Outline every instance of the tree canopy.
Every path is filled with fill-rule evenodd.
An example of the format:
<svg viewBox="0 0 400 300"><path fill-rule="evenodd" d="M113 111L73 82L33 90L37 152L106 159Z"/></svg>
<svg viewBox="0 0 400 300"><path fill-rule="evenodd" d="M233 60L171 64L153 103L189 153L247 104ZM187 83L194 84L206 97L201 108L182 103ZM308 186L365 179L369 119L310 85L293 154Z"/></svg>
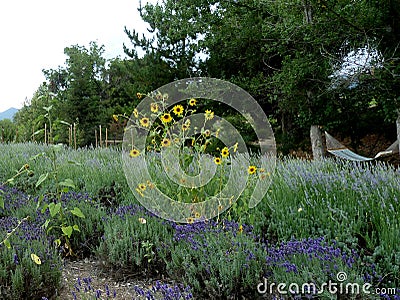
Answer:
<svg viewBox="0 0 400 300"><path fill-rule="evenodd" d="M32 99L16 118L19 125L31 123L38 126L43 120L39 119L40 105L52 105L57 108L56 119L79 123L82 145L93 143L93 128L113 122L111 115L116 113L130 115L138 102L137 93L146 93L174 80L195 76L207 76L228 80L240 86L252 94L275 123L275 132L299 142L306 136L310 125L318 125L356 137L359 132L376 124L388 124L395 120L400 104L400 44L400 2L391 0L350 0L336 1L314 0L273 1L263 0L164 0L154 4L149 3L139 8L141 17L148 25L148 32L144 36L134 29L125 28L125 32L131 41L131 45L123 45L128 58L107 60L103 58L104 48L92 42L88 49L77 45L65 48L65 53L68 57L64 66L44 71L47 79Z"/></svg>

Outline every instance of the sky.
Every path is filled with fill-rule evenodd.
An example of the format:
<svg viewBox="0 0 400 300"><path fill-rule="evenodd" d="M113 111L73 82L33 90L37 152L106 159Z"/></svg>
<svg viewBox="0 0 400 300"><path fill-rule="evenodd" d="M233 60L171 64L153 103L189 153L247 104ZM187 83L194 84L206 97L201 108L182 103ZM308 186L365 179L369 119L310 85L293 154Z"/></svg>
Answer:
<svg viewBox="0 0 400 300"><path fill-rule="evenodd" d="M88 46L90 41L95 41L100 45L104 45L105 49L104 57L108 59L116 57L125 57L123 50L123 42L129 47L130 43L124 31L124 27L146 33L146 25L141 19L137 10L140 0L70 0L66 1L54 0L13 0L11 1L2 1L0 7L0 112L4 111L11 107L19 108L23 106L25 99L31 99L36 90L45 79L42 72L43 69L55 69L59 66L64 64L67 57L64 54L64 48L74 45ZM148 1L142 0L142 5Z"/></svg>

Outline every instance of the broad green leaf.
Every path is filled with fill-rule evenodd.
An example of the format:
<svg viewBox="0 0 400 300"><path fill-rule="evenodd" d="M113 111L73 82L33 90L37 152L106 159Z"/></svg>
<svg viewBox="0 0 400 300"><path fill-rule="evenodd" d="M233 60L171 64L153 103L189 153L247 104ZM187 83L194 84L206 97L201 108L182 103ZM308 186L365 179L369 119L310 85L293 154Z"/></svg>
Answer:
<svg viewBox="0 0 400 300"><path fill-rule="evenodd" d="M75 224L74 226L73 224L73 229L76 231L80 232L79 226Z"/></svg>
<svg viewBox="0 0 400 300"><path fill-rule="evenodd" d="M49 174L50 173L48 173L44 174L40 175L40 176L36 184L36 188L38 187L48 178Z"/></svg>
<svg viewBox="0 0 400 300"><path fill-rule="evenodd" d="M53 217L58 214L61 208L61 203L56 203L58 204L52 203L49 204L49 209L51 217Z"/></svg>
<svg viewBox="0 0 400 300"><path fill-rule="evenodd" d="M75 189L75 185L73 181L74 180L68 179L66 179L58 184L61 186L68 187L74 189Z"/></svg>
<svg viewBox="0 0 400 300"><path fill-rule="evenodd" d="M61 227L61 229L64 234L65 235L69 238L71 237L73 230L72 226L68 226L64 227L65 226Z"/></svg>
<svg viewBox="0 0 400 300"><path fill-rule="evenodd" d="M4 245L9 249L11 248L11 245L8 239L7 239L3 241Z"/></svg>
<svg viewBox="0 0 400 300"><path fill-rule="evenodd" d="M78 207L74 207L74 209L70 211L72 214L80 218L85 218L84 214L82 212Z"/></svg>

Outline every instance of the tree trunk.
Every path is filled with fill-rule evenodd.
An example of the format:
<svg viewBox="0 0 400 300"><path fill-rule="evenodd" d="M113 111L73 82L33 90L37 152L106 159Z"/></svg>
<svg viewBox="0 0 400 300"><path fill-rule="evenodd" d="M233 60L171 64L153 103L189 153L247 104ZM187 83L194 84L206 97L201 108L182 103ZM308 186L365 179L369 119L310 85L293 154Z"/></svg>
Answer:
<svg viewBox="0 0 400 300"><path fill-rule="evenodd" d="M321 131L317 125L312 125L310 131L310 135L312 147L313 159L316 160L320 160L324 158L324 153L322 136Z"/></svg>
<svg viewBox="0 0 400 300"><path fill-rule="evenodd" d="M396 121L397 133L397 140L399 143L399 156L400 154L400 111L398 114L398 117Z"/></svg>

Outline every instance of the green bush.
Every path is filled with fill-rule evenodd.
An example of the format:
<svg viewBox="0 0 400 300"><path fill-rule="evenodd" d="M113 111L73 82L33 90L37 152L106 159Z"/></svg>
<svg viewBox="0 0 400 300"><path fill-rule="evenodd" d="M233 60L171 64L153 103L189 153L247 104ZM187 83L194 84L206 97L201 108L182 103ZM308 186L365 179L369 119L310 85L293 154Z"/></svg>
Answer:
<svg viewBox="0 0 400 300"><path fill-rule="evenodd" d="M57 251L38 224L29 220L22 223L18 226L18 220L13 217L4 217L0 219L0 239L4 238L7 233L16 228L15 232L9 239L11 246L9 249L5 244L0 245L0 295L2 299L38 299L44 296L52 296L60 286L62 261L60 256Z"/></svg>
<svg viewBox="0 0 400 300"><path fill-rule="evenodd" d="M146 212L142 207L134 205L128 206L121 206L108 218L104 221L104 234L97 251L97 254L101 260L107 262L109 267L115 267L126 272L132 272L138 275L148 275L154 273L159 274L164 268L164 261L161 260L157 248L163 247L172 237L172 228L163 220L155 217Z"/></svg>

